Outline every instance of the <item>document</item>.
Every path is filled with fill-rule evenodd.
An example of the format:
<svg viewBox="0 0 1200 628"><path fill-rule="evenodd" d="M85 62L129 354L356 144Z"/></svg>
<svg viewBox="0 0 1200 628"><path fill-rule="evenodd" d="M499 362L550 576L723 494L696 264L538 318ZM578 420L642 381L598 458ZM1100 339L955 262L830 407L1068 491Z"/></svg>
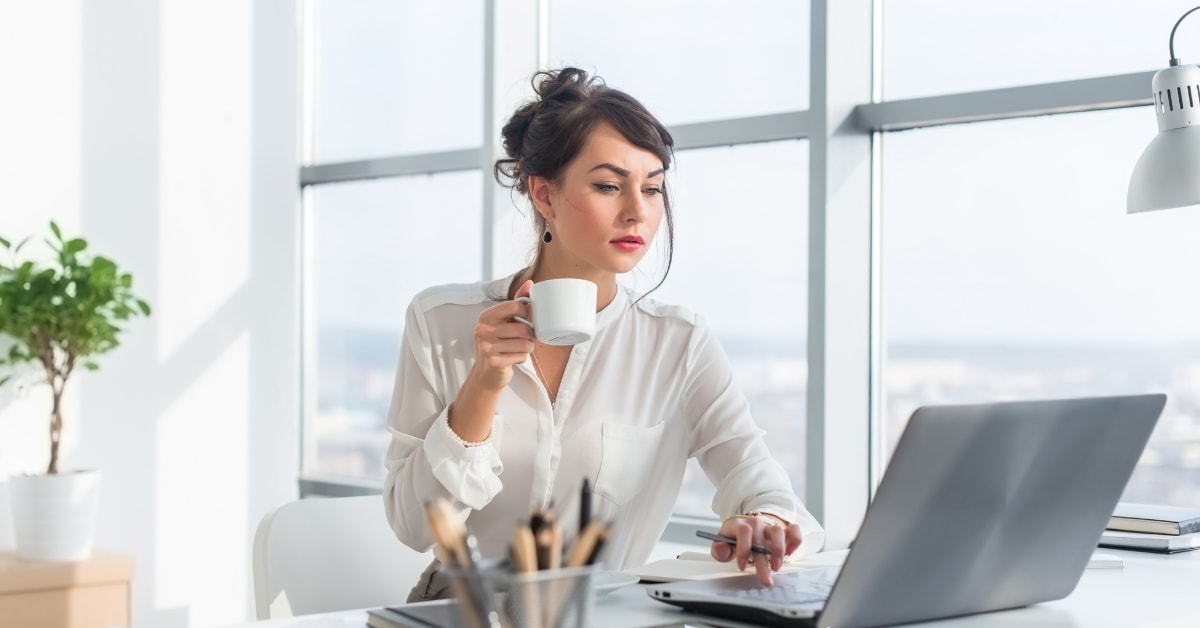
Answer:
<svg viewBox="0 0 1200 628"><path fill-rule="evenodd" d="M723 563L715 560L706 552L692 551L680 553L679 558L654 561L642 566L625 570L625 572L635 575L643 582L671 582L685 580L700 580L732 576L744 573L753 573L753 567L748 567L745 572L741 572L733 561ZM821 552L784 563L782 571L817 566L841 565L850 550L838 550L829 552Z"/></svg>

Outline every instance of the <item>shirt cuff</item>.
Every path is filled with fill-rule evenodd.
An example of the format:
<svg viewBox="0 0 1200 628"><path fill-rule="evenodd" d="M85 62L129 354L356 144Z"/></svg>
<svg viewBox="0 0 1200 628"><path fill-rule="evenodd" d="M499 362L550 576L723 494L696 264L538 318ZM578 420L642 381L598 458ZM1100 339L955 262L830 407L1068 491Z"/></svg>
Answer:
<svg viewBox="0 0 1200 628"><path fill-rule="evenodd" d="M503 421L499 412L494 416L490 442L478 446L468 447L454 439L448 425L448 409L443 411L427 432L423 446L434 476L456 500L473 509L482 509L503 489L499 476L503 469L498 449L502 436Z"/></svg>

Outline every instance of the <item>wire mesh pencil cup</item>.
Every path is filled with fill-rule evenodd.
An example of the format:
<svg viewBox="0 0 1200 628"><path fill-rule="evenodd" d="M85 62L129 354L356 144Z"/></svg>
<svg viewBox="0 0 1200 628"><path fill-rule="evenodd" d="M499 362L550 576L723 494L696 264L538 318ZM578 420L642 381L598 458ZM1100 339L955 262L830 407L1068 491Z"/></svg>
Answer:
<svg viewBox="0 0 1200 628"><path fill-rule="evenodd" d="M446 568L445 573L458 602L457 606L462 625L468 628L587 628L594 601L593 577L599 566L592 566L544 570L522 573L497 568L474 571Z"/></svg>

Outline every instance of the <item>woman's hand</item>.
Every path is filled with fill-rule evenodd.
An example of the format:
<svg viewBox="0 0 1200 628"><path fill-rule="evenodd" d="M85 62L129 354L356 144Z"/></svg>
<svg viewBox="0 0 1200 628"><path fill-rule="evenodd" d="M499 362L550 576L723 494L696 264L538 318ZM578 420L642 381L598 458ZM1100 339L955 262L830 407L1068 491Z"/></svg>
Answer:
<svg viewBox="0 0 1200 628"><path fill-rule="evenodd" d="M474 331L477 358L449 410L449 427L462 439L469 442L479 442L488 438L492 428L492 422L501 393L512 379L514 366L527 360L534 349L534 333L528 325L513 320L514 316L530 317L529 304L514 300L502 302L486 309L481 313ZM526 280L517 291L515 297L527 296L533 282Z"/></svg>
<svg viewBox="0 0 1200 628"><path fill-rule="evenodd" d="M500 303L483 311L474 330L476 357L470 376L484 388L498 391L508 385L512 378L514 365L525 362L534 349L534 332L528 325L514 320L515 315L530 319L529 304L514 300ZM515 299L528 295L533 282L527 279L515 293Z"/></svg>
<svg viewBox="0 0 1200 628"><path fill-rule="evenodd" d="M771 572L781 569L785 557L791 555L800 545L802 541L799 524L779 525L756 516L735 516L727 519L722 524L720 533L738 540L735 546L721 542L714 542L710 550L712 557L721 562L735 560L739 570L744 570L748 564L753 564L761 583L765 586L772 586ZM769 555L751 553L751 544L765 546L770 551Z"/></svg>

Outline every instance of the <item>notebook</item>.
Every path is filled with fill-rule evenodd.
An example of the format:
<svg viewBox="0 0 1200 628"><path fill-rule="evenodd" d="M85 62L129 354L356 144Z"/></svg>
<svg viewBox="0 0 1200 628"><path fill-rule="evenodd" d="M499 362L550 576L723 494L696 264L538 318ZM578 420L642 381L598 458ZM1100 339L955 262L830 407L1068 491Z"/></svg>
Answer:
<svg viewBox="0 0 1200 628"><path fill-rule="evenodd" d="M833 626L871 627L929 620L1013 608L1066 597L1078 583L1165 404L1163 394L919 407L911 416L842 567L818 566L776 574L774 587L761 587L753 574L716 579L649 585L646 590L654 599L702 613L761 624L788 627Z"/></svg>

